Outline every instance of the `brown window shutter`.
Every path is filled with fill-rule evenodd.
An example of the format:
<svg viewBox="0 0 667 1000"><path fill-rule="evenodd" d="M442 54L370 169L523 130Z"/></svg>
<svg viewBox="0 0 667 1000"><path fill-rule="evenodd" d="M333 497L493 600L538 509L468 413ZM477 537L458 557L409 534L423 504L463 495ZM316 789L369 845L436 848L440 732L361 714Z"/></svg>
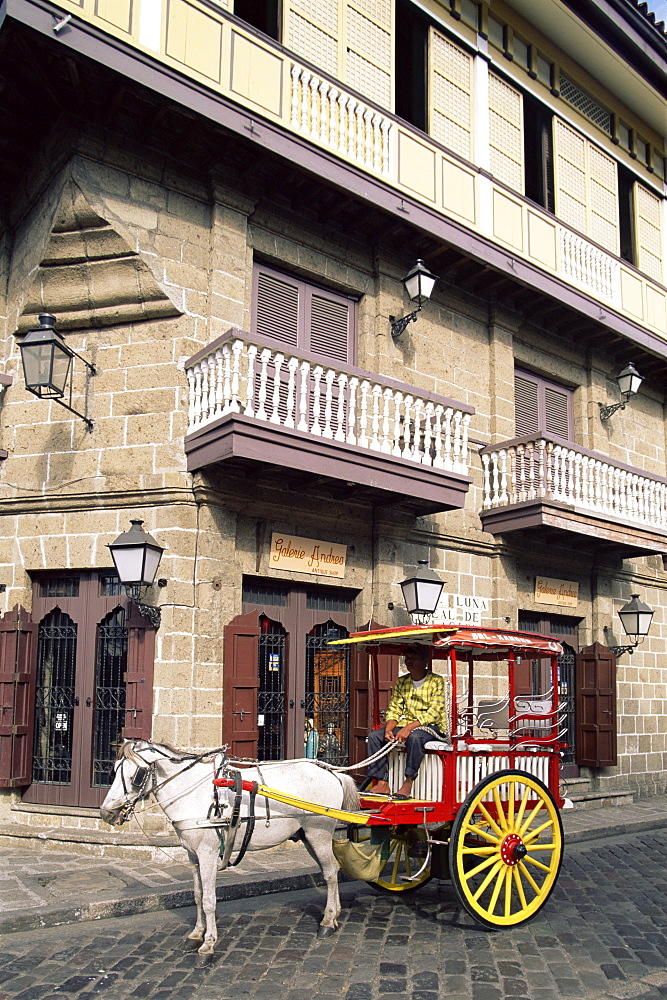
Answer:
<svg viewBox="0 0 667 1000"><path fill-rule="evenodd" d="M32 755L34 716L37 629L30 616L24 609L17 607L0 618L0 787L19 787L29 785L32 779Z"/></svg>
<svg viewBox="0 0 667 1000"><path fill-rule="evenodd" d="M229 746L233 756L255 758L257 754L258 735L259 643L260 628L257 611L238 616L225 628L224 671L223 739Z"/></svg>
<svg viewBox="0 0 667 1000"><path fill-rule="evenodd" d="M572 440L572 391L533 374L516 370L515 375L515 433L517 437L533 436L539 433L568 440Z"/></svg>
<svg viewBox="0 0 667 1000"><path fill-rule="evenodd" d="M348 362L349 354L350 305L342 299L335 299L320 292L313 291L310 297L310 311L309 350L313 353L327 359L340 361L344 364Z"/></svg>
<svg viewBox="0 0 667 1000"><path fill-rule="evenodd" d="M575 659L576 719L576 763L581 766L594 767L616 766L617 762L616 669L616 658L609 648L596 643L582 649Z"/></svg>
<svg viewBox="0 0 667 1000"><path fill-rule="evenodd" d="M155 630L147 625L147 620L138 613L135 608L134 614L127 617L126 622L128 629L128 647L127 658L125 723L122 736L127 739L150 739L152 735L153 681L155 646Z"/></svg>
<svg viewBox="0 0 667 1000"><path fill-rule="evenodd" d="M258 267L255 273L256 280L254 301L255 311L253 329L258 336L276 340L295 348L299 345L301 283L286 276L279 275L269 269Z"/></svg>
<svg viewBox="0 0 667 1000"><path fill-rule="evenodd" d="M544 390L544 404L545 414L544 429L547 433L567 440L571 437L570 428L570 393L553 386L545 385Z"/></svg>
<svg viewBox="0 0 667 1000"><path fill-rule="evenodd" d="M539 406L537 381L515 373L515 433L517 437L521 437L531 435L537 432L539 424Z"/></svg>

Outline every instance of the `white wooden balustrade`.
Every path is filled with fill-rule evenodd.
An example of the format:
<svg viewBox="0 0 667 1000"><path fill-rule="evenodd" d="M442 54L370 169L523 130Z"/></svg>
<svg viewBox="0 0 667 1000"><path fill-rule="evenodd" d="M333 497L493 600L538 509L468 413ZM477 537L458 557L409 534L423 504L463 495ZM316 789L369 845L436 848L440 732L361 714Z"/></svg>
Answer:
<svg viewBox="0 0 667 1000"><path fill-rule="evenodd" d="M186 369L190 389L188 435L227 415L234 413L315 437L374 451L422 465L466 475L468 468L468 431L470 413L431 398L408 386L401 388L367 375L338 369L238 338L226 341Z"/></svg>
<svg viewBox="0 0 667 1000"><path fill-rule="evenodd" d="M392 125L391 120L361 101L300 65L293 63L291 69L291 126L318 143L356 162L363 167L386 176L390 173L389 138Z"/></svg>
<svg viewBox="0 0 667 1000"><path fill-rule="evenodd" d="M667 530L667 480L652 477L601 455L543 437L512 442L503 447L484 449L481 455L484 473L483 509L487 509L540 499L559 501L575 507L646 525L663 531Z"/></svg>
<svg viewBox="0 0 667 1000"><path fill-rule="evenodd" d="M620 265L614 258L563 225L559 225L560 237L560 273L586 289L594 292L600 297L611 303L616 304L620 301Z"/></svg>

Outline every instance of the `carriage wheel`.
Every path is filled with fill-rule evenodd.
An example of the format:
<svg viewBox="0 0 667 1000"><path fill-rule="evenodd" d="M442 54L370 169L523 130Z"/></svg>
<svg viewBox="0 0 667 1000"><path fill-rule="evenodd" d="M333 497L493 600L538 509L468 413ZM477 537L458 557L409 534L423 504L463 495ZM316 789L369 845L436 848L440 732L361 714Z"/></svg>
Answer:
<svg viewBox="0 0 667 1000"><path fill-rule="evenodd" d="M395 893L404 893L414 891L427 883L432 878L429 851L424 830L413 827L402 827L392 833L389 840L387 861L379 878L375 881L367 883L385 891Z"/></svg>
<svg viewBox="0 0 667 1000"><path fill-rule="evenodd" d="M531 919L547 901L559 874L563 849L563 831L559 812L551 794L542 782L525 772L506 770L494 774L481 781L467 797L455 819L449 849L451 877L463 906L477 921L490 928L517 926Z"/></svg>

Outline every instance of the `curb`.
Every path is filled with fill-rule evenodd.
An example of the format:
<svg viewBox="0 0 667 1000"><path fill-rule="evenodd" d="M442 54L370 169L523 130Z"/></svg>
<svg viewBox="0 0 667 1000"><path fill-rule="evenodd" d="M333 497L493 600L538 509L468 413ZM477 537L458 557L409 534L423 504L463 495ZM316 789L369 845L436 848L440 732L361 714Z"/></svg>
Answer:
<svg viewBox="0 0 667 1000"><path fill-rule="evenodd" d="M34 930L62 925L183 907L194 906L193 887L188 883L179 888L147 894L141 891L127 895L120 899L96 900L79 907L53 905L30 911L19 911L0 918L0 935ZM296 875L278 876L272 873L255 874L249 879L217 885L216 896L218 901L229 901L323 886L325 881L317 869Z"/></svg>

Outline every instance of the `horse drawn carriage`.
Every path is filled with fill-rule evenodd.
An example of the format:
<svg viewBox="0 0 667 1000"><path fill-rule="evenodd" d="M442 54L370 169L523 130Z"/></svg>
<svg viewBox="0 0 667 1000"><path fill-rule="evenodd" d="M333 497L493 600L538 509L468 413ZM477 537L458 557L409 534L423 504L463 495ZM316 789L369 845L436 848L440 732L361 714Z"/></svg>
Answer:
<svg viewBox="0 0 667 1000"><path fill-rule="evenodd" d="M545 904L558 878L563 852L560 781L563 711L558 702L560 643L546 636L516 631L439 625L359 632L329 645L363 644L369 651L376 727L380 722L377 674L378 653L401 654L410 643L428 644L434 669L446 677L450 738L429 743L409 800L359 790L344 770L313 760L273 762L235 761L222 748L199 753L142 740L124 743L112 786L101 810L102 818L113 824L127 820L138 802L152 793L171 822L193 864L197 923L189 938L199 946L199 964L211 959L215 942L216 870L249 851L272 847L288 839L301 839L320 865L327 885L327 903L318 934L323 937L335 931L340 910L335 855L348 869L350 851L357 854L352 869L385 892L404 893L421 887L433 877L451 880L461 903L476 921L490 929L517 926L534 917ZM404 778L404 751L388 744L390 787L397 789ZM331 842L343 830L348 836Z"/></svg>
<svg viewBox="0 0 667 1000"><path fill-rule="evenodd" d="M433 626L359 633L337 643L364 643L377 676L377 653L400 654L410 642L429 643L434 670L445 674L449 697L450 740L426 743L426 755L415 781L412 797L406 801L362 792L360 807L368 815L366 842L379 849L384 864L374 883L388 892L406 892L425 884L431 878L451 879L462 905L478 922L492 928L520 925L535 915L548 899L557 878L562 858L563 836L559 810L566 803L560 793L560 755L564 710L558 703L558 655L563 651L558 641L542 635L482 628ZM404 778L405 755L401 747L390 750L389 775L391 787L398 788ZM381 724L375 681L375 725Z"/></svg>

